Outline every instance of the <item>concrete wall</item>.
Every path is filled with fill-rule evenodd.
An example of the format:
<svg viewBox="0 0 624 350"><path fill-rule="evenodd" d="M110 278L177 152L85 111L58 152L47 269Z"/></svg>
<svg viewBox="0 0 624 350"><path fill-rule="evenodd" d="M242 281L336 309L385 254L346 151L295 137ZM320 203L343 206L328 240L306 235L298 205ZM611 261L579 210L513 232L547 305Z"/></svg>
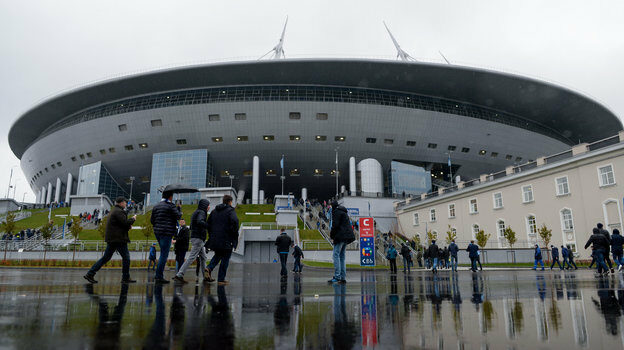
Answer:
<svg viewBox="0 0 624 350"><path fill-rule="evenodd" d="M92 213L94 209L98 209L102 210L110 209L113 205L112 201L105 195L87 196L79 196L75 195L70 197L71 201L70 216L76 216L81 213L88 212Z"/></svg>
<svg viewBox="0 0 624 350"><path fill-rule="evenodd" d="M339 203L349 209L357 209L360 215L349 215L351 220L356 220L362 217L373 217L377 223L377 228L384 232L391 230L395 231L397 226L397 220L393 205L396 199L388 198L351 197L347 196L340 199ZM369 203L370 205L370 213L369 210Z"/></svg>
<svg viewBox="0 0 624 350"><path fill-rule="evenodd" d="M11 199L0 199L0 214L4 214L10 211L14 211L18 210L20 206L19 205L15 200Z"/></svg>

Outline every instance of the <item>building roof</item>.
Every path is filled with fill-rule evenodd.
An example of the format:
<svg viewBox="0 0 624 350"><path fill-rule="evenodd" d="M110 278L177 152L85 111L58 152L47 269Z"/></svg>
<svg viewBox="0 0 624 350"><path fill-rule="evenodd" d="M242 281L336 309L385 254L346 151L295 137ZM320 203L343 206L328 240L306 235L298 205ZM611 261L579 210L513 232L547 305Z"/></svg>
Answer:
<svg viewBox="0 0 624 350"><path fill-rule="evenodd" d="M9 145L19 159L28 147L48 128L64 118L88 108L135 96L205 87L245 86L254 85L308 85L350 87L394 91L433 97L476 105L514 115L554 130L572 142L592 142L609 136L622 129L622 124L617 116L598 102L577 92L550 83L516 75L461 66L414 62L360 59L290 59L282 60L234 62L183 67L154 71L102 81L57 95L38 104L19 117L12 126L9 135Z"/></svg>

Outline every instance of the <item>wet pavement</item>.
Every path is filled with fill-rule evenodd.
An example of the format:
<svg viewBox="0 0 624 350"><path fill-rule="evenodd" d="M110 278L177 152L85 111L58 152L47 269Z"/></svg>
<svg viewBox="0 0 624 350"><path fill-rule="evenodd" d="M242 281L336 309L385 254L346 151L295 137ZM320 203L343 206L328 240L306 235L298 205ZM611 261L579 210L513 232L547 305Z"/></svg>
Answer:
<svg viewBox="0 0 624 350"><path fill-rule="evenodd" d="M101 282L92 286L85 284L82 275L87 270L0 269L0 348L100 348L104 349L159 348L261 349L268 348L293 349L361 348L418 349L543 349L547 348L584 349L622 349L624 338L624 276L620 274L604 278L595 278L593 272L585 269L573 272L496 271L451 273L444 270L434 277L430 272L420 271L392 276L385 271L348 271L347 285L327 285L331 271L307 269L300 275L290 275L286 282L280 283L278 264L236 264L230 266L228 287L198 286L193 282L178 288L172 284L155 287L144 270L131 271L138 284L120 285L120 270L103 270L95 277ZM189 273L186 279L194 281L194 273Z"/></svg>

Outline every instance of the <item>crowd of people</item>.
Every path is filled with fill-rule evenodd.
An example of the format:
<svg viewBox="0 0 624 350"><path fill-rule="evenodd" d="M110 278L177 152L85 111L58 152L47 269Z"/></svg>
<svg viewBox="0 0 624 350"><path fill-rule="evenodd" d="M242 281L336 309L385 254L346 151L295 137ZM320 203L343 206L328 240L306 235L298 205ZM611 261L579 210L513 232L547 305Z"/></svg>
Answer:
<svg viewBox="0 0 624 350"><path fill-rule="evenodd" d="M10 233L4 233L2 237L2 240L7 241L23 241L34 237L34 239L40 239L41 237L41 231L38 229L34 229L28 228L24 230L21 230L18 232L14 234Z"/></svg>
<svg viewBox="0 0 624 350"><path fill-rule="evenodd" d="M610 251L612 254L613 260L617 267L618 271L621 271L624 264L623 253L623 249L624 239L618 229L614 229L612 235L605 229L601 223L598 223L596 227L592 229L592 234L584 246L586 250L591 244L592 250L592 261L590 265L590 269L595 263L598 275L606 275L610 272L615 273L614 267L609 256Z"/></svg>
<svg viewBox="0 0 624 350"><path fill-rule="evenodd" d="M92 211L94 212L89 212L79 213L78 217L82 224L83 223L92 223L97 226L98 225L102 222L103 218L109 214L110 212L108 209L102 210L96 208Z"/></svg>

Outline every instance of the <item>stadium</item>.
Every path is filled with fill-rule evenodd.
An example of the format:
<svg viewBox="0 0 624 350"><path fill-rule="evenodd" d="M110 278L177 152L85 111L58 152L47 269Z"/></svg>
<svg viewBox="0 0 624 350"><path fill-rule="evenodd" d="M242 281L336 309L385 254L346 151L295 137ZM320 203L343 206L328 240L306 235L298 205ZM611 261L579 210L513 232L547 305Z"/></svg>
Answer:
<svg viewBox="0 0 624 350"><path fill-rule="evenodd" d="M280 159L284 158L284 192L299 195L305 187L310 198L328 198L336 193L336 180L349 191L378 196L397 195L390 176L392 161L423 168L432 181L430 186L448 186L451 177L471 178L565 150L580 142L593 142L612 135L623 128L619 119L603 105L575 91L531 78L464 66L402 61L361 59L283 59L220 63L160 70L103 81L66 92L41 102L20 116L10 129L9 142L40 204L64 201L81 186L80 166L100 162L112 185L127 194L132 190L133 198L140 200L157 187L155 177L177 177L178 181L205 187L232 186L247 198L259 196L251 189L254 176L268 199L282 192ZM170 174L155 174L153 164L160 154L174 154L163 161ZM175 156L201 150L191 167L176 161ZM358 162L357 184L350 167L351 156ZM254 173L254 156L258 156L258 163Z"/></svg>

